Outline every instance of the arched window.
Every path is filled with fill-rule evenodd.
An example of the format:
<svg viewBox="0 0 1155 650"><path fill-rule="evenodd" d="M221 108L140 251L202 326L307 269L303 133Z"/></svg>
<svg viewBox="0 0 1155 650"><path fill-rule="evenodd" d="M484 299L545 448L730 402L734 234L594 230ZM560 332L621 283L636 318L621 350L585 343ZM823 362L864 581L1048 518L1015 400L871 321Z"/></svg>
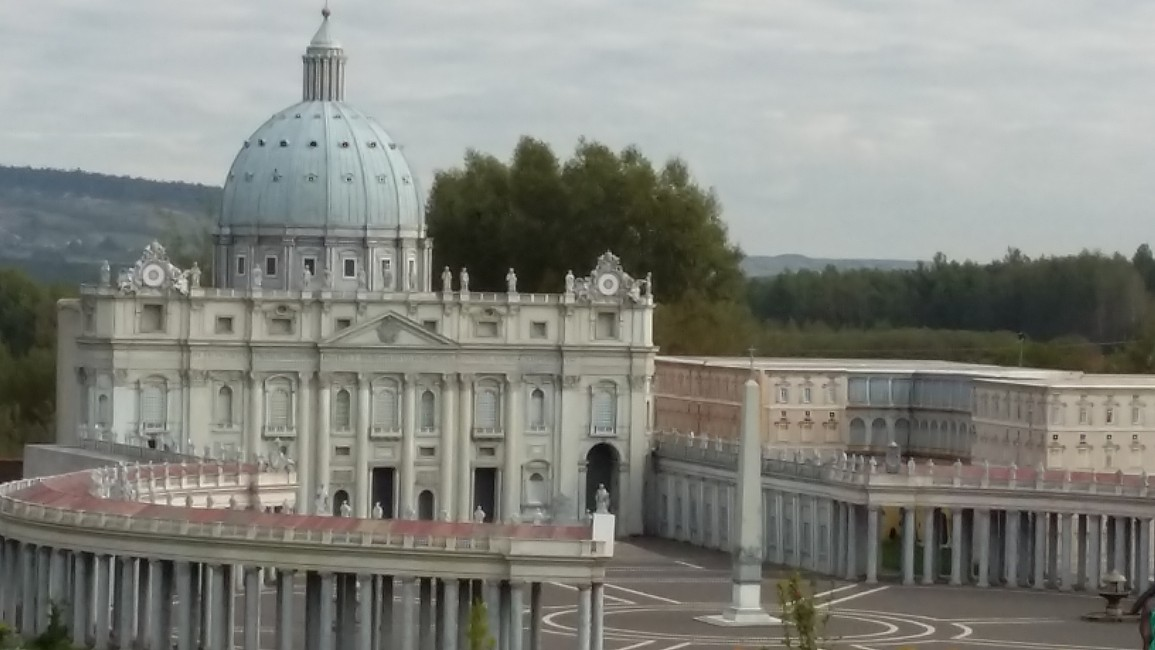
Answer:
<svg viewBox="0 0 1155 650"><path fill-rule="evenodd" d="M479 387L476 397L474 419L476 429L487 431L497 431L500 427L499 394L497 388L490 386Z"/></svg>
<svg viewBox="0 0 1155 650"><path fill-rule="evenodd" d="M383 431L395 431L399 429L398 404L398 394L395 383L390 380L373 389L372 416L373 428Z"/></svg>
<svg viewBox="0 0 1155 650"><path fill-rule="evenodd" d="M592 409L591 420L594 433L614 433L616 426L617 404L616 388L611 384L602 384L595 388L591 405Z"/></svg>
<svg viewBox="0 0 1155 650"><path fill-rule="evenodd" d="M425 431L431 431L435 429L436 423L436 400L433 392L427 389L421 394L420 413L420 428Z"/></svg>
<svg viewBox="0 0 1155 650"><path fill-rule="evenodd" d="M535 472L531 473L528 479L526 489L526 500L529 505L543 505L547 502L548 492L544 475L540 472Z"/></svg>
<svg viewBox="0 0 1155 650"><path fill-rule="evenodd" d="M164 427L166 419L165 388L162 382L146 383L141 390L141 421L146 429L160 429Z"/></svg>
<svg viewBox="0 0 1155 650"><path fill-rule="evenodd" d="M219 426L228 427L233 426L233 390L228 386L221 386L217 395L215 415L215 420Z"/></svg>
<svg viewBox="0 0 1155 650"><path fill-rule="evenodd" d="M340 389L337 394L334 401L334 429L340 431L346 431L350 429L351 413L351 397L349 391L345 389Z"/></svg>
<svg viewBox="0 0 1155 650"><path fill-rule="evenodd" d="M268 414L267 426L274 430L285 430L291 426L292 418L292 401L291 386L287 378L276 378L268 381L268 396L267 400Z"/></svg>
<svg viewBox="0 0 1155 650"><path fill-rule="evenodd" d="M97 404L96 425L102 427L108 427L111 419L110 404L109 398L107 394L102 394L98 397Z"/></svg>
<svg viewBox="0 0 1155 650"><path fill-rule="evenodd" d="M531 430L542 431L546 429L545 398L544 392L539 388L535 388L532 392L530 398L530 426Z"/></svg>

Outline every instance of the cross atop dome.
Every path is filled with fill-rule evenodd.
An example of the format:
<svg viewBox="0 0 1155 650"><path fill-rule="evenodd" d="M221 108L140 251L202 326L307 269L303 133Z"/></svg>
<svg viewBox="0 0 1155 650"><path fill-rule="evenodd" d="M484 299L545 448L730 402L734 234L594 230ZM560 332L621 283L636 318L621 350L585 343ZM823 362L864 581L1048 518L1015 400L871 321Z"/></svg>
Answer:
<svg viewBox="0 0 1155 650"><path fill-rule="evenodd" d="M345 65L346 58L342 45L332 36L330 18L332 14L327 1L322 11L323 21L310 43L303 58L304 66L304 78L303 101L344 101Z"/></svg>

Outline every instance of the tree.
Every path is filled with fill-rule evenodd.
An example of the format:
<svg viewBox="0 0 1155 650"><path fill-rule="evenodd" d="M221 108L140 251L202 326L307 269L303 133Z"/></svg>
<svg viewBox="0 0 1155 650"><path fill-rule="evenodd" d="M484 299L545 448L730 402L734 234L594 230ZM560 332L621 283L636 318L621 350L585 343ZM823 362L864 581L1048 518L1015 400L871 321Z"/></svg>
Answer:
<svg viewBox="0 0 1155 650"><path fill-rule="evenodd" d="M778 581L777 589L783 627L783 645L787 648L795 648L799 650L818 650L824 638L824 629L829 617L828 613L819 611L819 604L815 596L813 583L804 587L802 579L796 571L789 578Z"/></svg>
<svg viewBox="0 0 1155 650"><path fill-rule="evenodd" d="M49 602L49 622L43 632L30 642L29 647L33 650L72 650L69 628L62 622L63 614L61 607L55 602Z"/></svg>
<svg viewBox="0 0 1155 650"><path fill-rule="evenodd" d="M560 292L567 270L583 276L603 251L612 250L631 274L639 277L652 272L657 302L668 306L682 324L700 314L716 327L721 316L710 313L714 304L727 305L725 329L746 328L745 281L740 269L741 251L729 242L719 202L713 192L696 185L686 164L676 158L656 167L633 146L618 153L595 141L580 140L571 159L563 162L542 141L523 136L508 163L470 149L461 168L437 172L428 203L428 230L436 242L434 267L469 268L472 286L480 290L503 291L507 268L515 267L524 292ZM680 327L659 328L659 345L675 344L694 352L694 338L682 336ZM744 339L736 350L744 349L750 342ZM695 321L696 329L706 329L701 321ZM682 300L692 301L678 310Z"/></svg>
<svg viewBox="0 0 1155 650"><path fill-rule="evenodd" d="M497 642L488 630L488 622L487 609L483 600L479 598L474 600L470 609L468 625L466 632L468 650L493 650Z"/></svg>

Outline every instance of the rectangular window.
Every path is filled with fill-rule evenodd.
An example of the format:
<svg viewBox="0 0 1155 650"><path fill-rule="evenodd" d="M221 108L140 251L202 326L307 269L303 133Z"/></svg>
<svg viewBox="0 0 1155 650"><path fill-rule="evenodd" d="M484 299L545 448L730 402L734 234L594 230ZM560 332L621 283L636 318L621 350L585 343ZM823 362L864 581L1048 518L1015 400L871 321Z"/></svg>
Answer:
<svg viewBox="0 0 1155 650"><path fill-rule="evenodd" d="M349 328L351 325L351 319L347 318L338 318L336 321L336 330L340 331L341 330Z"/></svg>
<svg viewBox="0 0 1155 650"><path fill-rule="evenodd" d="M1079 424L1084 425L1089 424L1089 418L1088 409L1085 407L1079 407Z"/></svg>
<svg viewBox="0 0 1155 650"><path fill-rule="evenodd" d="M233 327L233 317L229 316L219 316L216 318L215 333L220 334L232 334L234 330Z"/></svg>
<svg viewBox="0 0 1155 650"><path fill-rule="evenodd" d="M392 270L392 259L387 257L382 259L380 263L381 265L382 282L385 290L390 290L394 288L394 282Z"/></svg>
<svg viewBox="0 0 1155 650"><path fill-rule="evenodd" d="M439 323L437 320L423 320L423 326L427 331L435 333L438 331L438 327Z"/></svg>
<svg viewBox="0 0 1155 650"><path fill-rule="evenodd" d="M157 304L147 304L142 307L140 326L140 331L146 333L165 332L165 321L164 306Z"/></svg>
<svg viewBox="0 0 1155 650"><path fill-rule="evenodd" d="M530 338L535 339L543 339L547 338L547 323L540 321L531 322L530 331Z"/></svg>
<svg viewBox="0 0 1155 650"><path fill-rule="evenodd" d="M478 338L494 338L498 336L498 323L495 321L480 321L476 323L476 330Z"/></svg>
<svg viewBox="0 0 1155 650"><path fill-rule="evenodd" d="M270 320L269 329L269 333L272 335L289 335L293 333L293 322L291 319L283 318L274 318Z"/></svg>
<svg viewBox="0 0 1155 650"><path fill-rule="evenodd" d="M274 255L268 255L265 259L265 275L268 277L276 277L278 268L278 258Z"/></svg>
<svg viewBox="0 0 1155 650"><path fill-rule="evenodd" d="M337 446L335 449L335 455L339 457L346 457L351 456L351 446Z"/></svg>
<svg viewBox="0 0 1155 650"><path fill-rule="evenodd" d="M1143 420L1142 415L1142 410L1138 407L1132 407L1132 412L1131 417L1133 425L1141 425Z"/></svg>
<svg viewBox="0 0 1155 650"><path fill-rule="evenodd" d="M317 274L316 263L316 258L312 257L305 257L303 260L303 267L307 270L309 274L314 276Z"/></svg>
<svg viewBox="0 0 1155 650"><path fill-rule="evenodd" d="M807 404L811 403L812 395L812 389L809 387L803 387L803 403Z"/></svg>
<svg viewBox="0 0 1155 650"><path fill-rule="evenodd" d="M599 312L596 318L596 330L595 335L597 339L614 339L618 338L618 317L616 313L612 312Z"/></svg>
<svg viewBox="0 0 1155 650"><path fill-rule="evenodd" d="M436 447L423 446L418 449L419 457L426 458L432 458L436 456Z"/></svg>
<svg viewBox="0 0 1155 650"><path fill-rule="evenodd" d="M238 255L236 258L236 273L238 276L242 276L246 275L247 271L247 260L246 256L242 255Z"/></svg>
<svg viewBox="0 0 1155 650"><path fill-rule="evenodd" d="M356 277L356 259L352 258L346 258L342 261L343 271L343 277L347 279L351 279Z"/></svg>
<svg viewBox="0 0 1155 650"><path fill-rule="evenodd" d="M1107 407L1105 414L1105 420L1106 424L1114 424L1114 408Z"/></svg>
<svg viewBox="0 0 1155 650"><path fill-rule="evenodd" d="M836 418L836 413L834 412L829 412L828 415L828 421L830 422L834 422Z"/></svg>
<svg viewBox="0 0 1155 650"><path fill-rule="evenodd" d="M417 266L415 258L410 257L407 261L407 276L406 280L408 288L411 290L417 290Z"/></svg>
<svg viewBox="0 0 1155 650"><path fill-rule="evenodd" d="M778 388L778 403L787 403L789 400L789 391L788 387L782 386Z"/></svg>
<svg viewBox="0 0 1155 650"><path fill-rule="evenodd" d="M804 411L804 420L809 421L811 420L811 411Z"/></svg>

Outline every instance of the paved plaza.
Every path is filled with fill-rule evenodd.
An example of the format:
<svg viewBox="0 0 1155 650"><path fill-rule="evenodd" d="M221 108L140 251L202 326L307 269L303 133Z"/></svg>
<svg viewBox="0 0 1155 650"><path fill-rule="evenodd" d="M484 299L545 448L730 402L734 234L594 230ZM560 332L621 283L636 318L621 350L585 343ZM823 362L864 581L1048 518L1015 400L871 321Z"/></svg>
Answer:
<svg viewBox="0 0 1155 650"><path fill-rule="evenodd" d="M831 615L827 627L831 648L866 650L886 648L1109 650L1132 650L1140 645L1135 623L1099 624L1080 621L1080 614L1103 609L1099 597L1043 591L943 587L905 587L895 584L865 585L823 580L817 585ZM729 556L662 540L645 540L629 544L618 543L606 590L606 650L709 650L741 648L781 647L780 631L773 629L739 629L716 627L694 620L699 616L719 613L729 598ZM573 648L576 594L559 586L548 586L544 647L559 650ZM786 574L767 569L763 598L768 612L778 616L776 580Z"/></svg>

